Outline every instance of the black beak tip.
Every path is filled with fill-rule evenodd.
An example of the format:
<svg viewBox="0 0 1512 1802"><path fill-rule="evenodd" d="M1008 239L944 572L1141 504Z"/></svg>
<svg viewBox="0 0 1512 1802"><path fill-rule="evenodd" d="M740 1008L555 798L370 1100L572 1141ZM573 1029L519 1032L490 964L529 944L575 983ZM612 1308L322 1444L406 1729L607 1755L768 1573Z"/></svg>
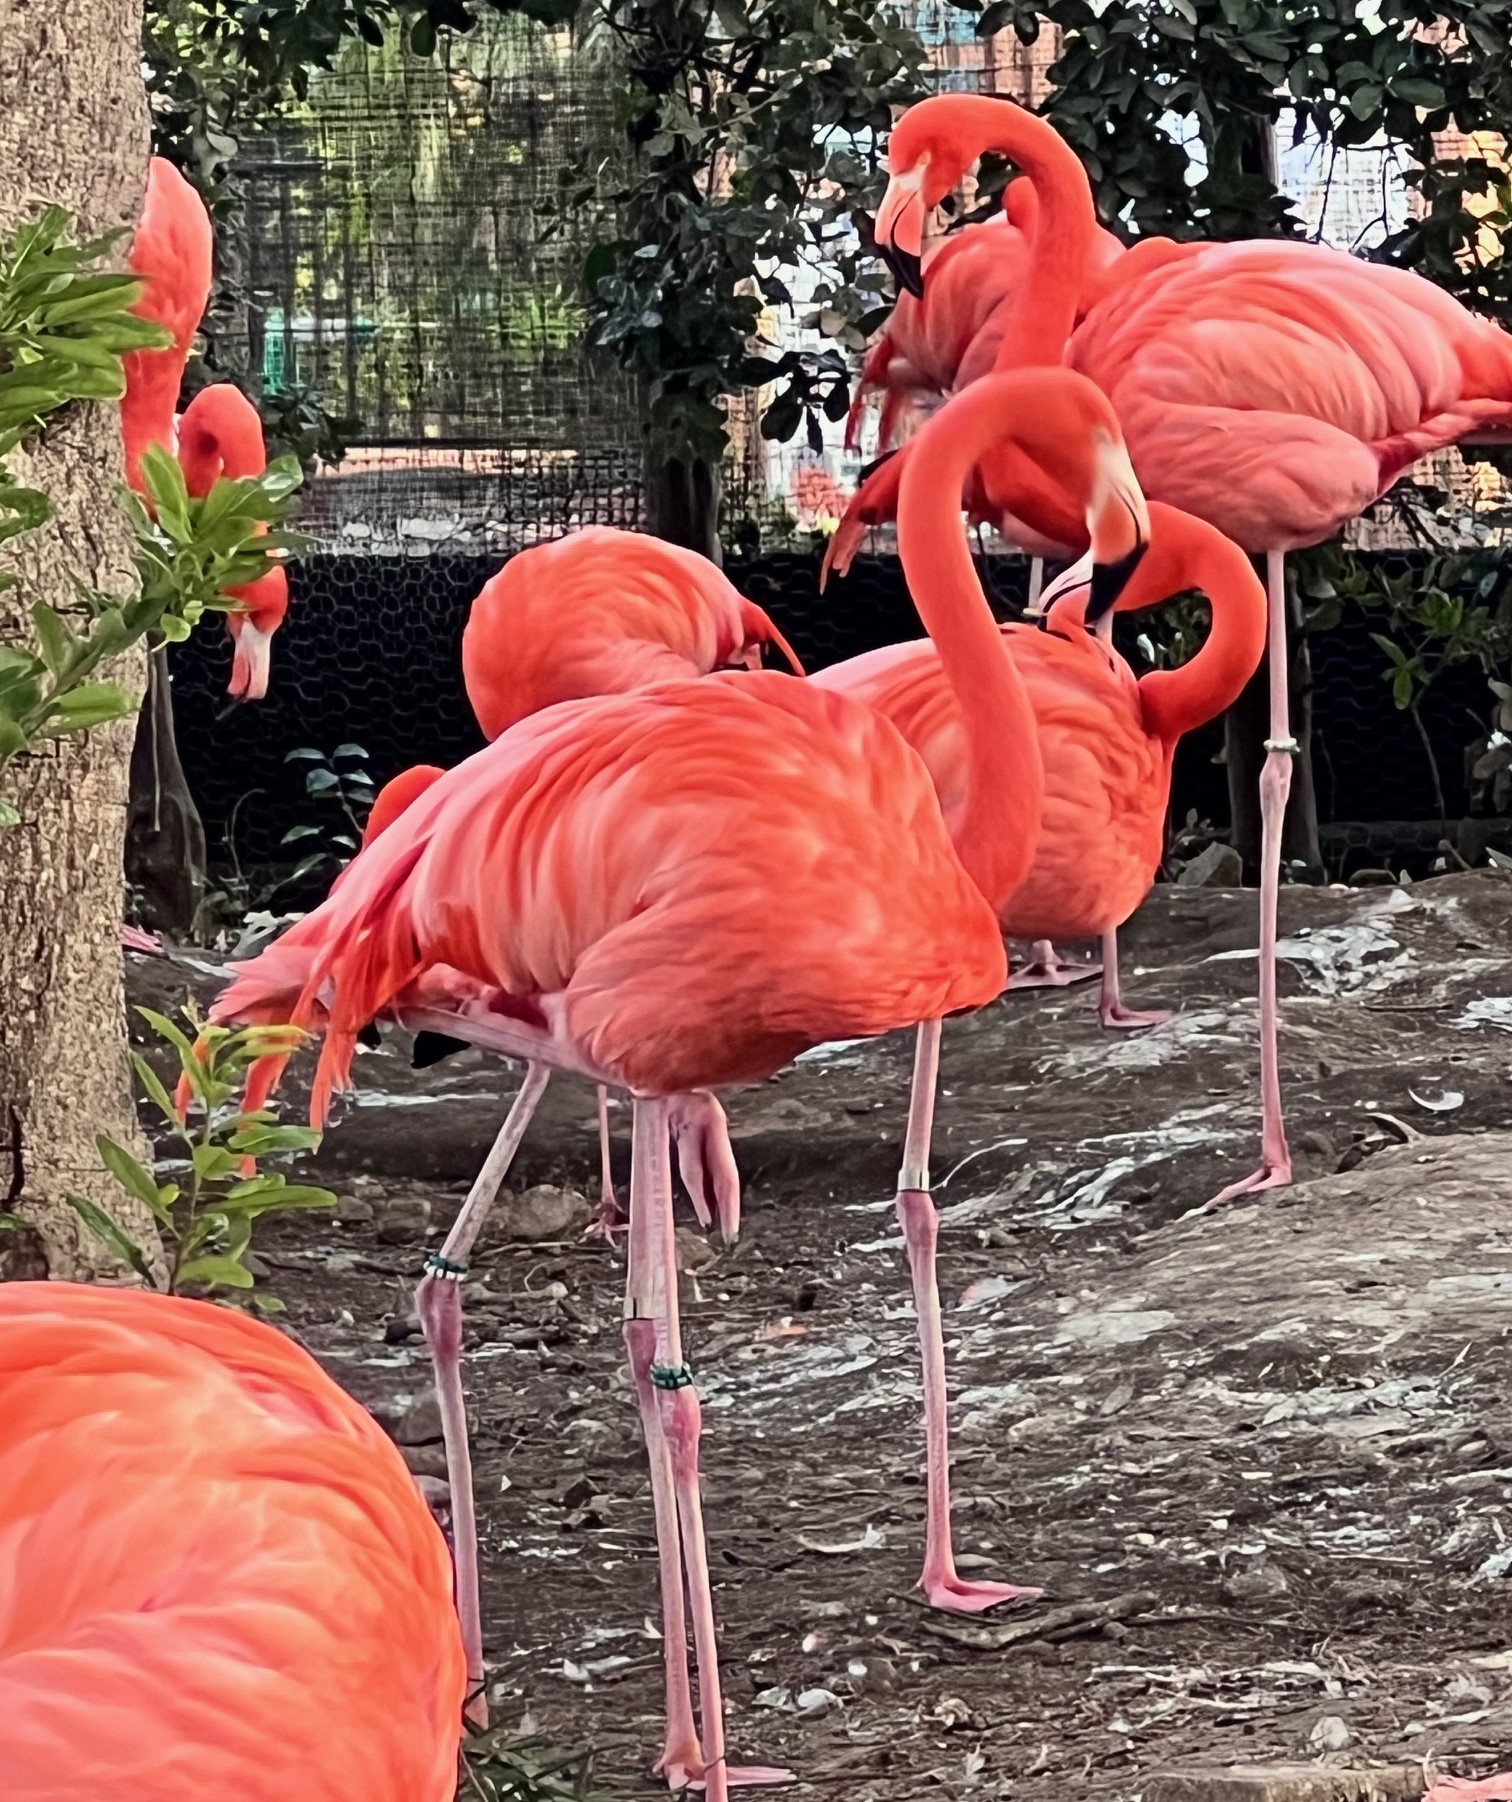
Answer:
<svg viewBox="0 0 1512 1802"><path fill-rule="evenodd" d="M924 294L921 257L891 245L880 245L880 249L885 262L893 274L900 288L906 291L916 299L922 299Z"/></svg>
<svg viewBox="0 0 1512 1802"><path fill-rule="evenodd" d="M1091 575L1089 600L1085 615L1086 622L1090 625L1098 621L1113 608L1149 547L1141 540L1129 553L1113 562L1094 564Z"/></svg>

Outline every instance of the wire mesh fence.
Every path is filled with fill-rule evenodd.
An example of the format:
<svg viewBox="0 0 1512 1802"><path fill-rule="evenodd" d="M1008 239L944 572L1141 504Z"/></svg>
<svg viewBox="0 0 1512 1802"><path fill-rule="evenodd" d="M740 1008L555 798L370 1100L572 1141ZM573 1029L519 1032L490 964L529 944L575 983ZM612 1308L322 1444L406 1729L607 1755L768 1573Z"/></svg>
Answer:
<svg viewBox="0 0 1512 1802"><path fill-rule="evenodd" d="M221 364L250 370L274 394L307 387L358 425L346 462L316 479L301 524L322 549L418 553L504 552L589 522L634 526L642 521L642 433L634 385L585 344L580 278L589 247L613 225L607 197L628 154L608 51L517 18L492 18L427 59L357 42L276 130L248 143L239 170L244 267L240 301L214 322ZM844 450L842 426L826 424L820 449L763 440L755 398L732 409L733 444L725 473L725 542L744 551L807 546L839 513L864 458ZM1346 152L1325 151L1283 118L1277 131L1280 172L1313 236L1347 249L1364 248L1405 219L1409 202L1400 155L1385 142ZM942 0L918 0L909 10L944 88L1001 92L1030 105L1042 101L1057 47L1053 32L1024 47L1010 31L977 40L970 15ZM821 339L803 323L816 270L781 271L795 302L763 314L762 335L781 348L818 347ZM597 169L600 197L552 229L541 208L572 166ZM1429 472L1469 508L1502 500L1500 481L1467 473L1452 452ZM1383 548L1404 540L1390 515L1359 528L1358 541Z"/></svg>

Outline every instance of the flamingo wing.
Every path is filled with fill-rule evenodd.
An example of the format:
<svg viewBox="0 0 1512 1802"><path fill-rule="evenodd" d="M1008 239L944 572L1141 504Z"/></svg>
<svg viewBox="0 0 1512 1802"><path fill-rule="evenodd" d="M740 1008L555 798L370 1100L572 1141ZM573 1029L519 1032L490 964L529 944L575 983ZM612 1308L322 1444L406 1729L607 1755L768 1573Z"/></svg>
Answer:
<svg viewBox="0 0 1512 1802"><path fill-rule="evenodd" d="M810 1043L870 1034L986 1001L1002 986L1001 948L991 912L954 857L926 770L889 724L846 700L779 676L754 673L562 705L532 717L435 783L351 865L341 886L301 927L318 950L296 1015L311 1025L330 1020L316 1100L344 1078L356 1033L440 965L513 999L568 1056L641 1093L671 1093L764 1077ZM216 1012L223 1018L258 988L262 959L251 960ZM782 871L781 904L774 897L772 871Z"/></svg>
<svg viewBox="0 0 1512 1802"><path fill-rule="evenodd" d="M1132 252L1070 341L1067 361L1103 387L1117 409L1141 483L1151 495L1208 519L1249 549L1286 549L1323 538L1378 497L1409 460L1497 419L1512 400L1512 340L1416 276L1365 262L1322 246L1269 241L1178 248L1182 253L1140 262Z"/></svg>
<svg viewBox="0 0 1512 1802"><path fill-rule="evenodd" d="M1004 930L1017 937L1093 936L1125 920L1147 893L1163 853L1169 757L1145 732L1136 682L1124 661L1085 632L1064 638L1014 625L1003 632L1031 697L1045 771L1045 798L1038 852L1027 876L1000 917ZM960 711L931 641L921 640L863 655L815 675L813 682L842 693L888 718L929 768L947 823L957 818L968 787L966 749Z"/></svg>

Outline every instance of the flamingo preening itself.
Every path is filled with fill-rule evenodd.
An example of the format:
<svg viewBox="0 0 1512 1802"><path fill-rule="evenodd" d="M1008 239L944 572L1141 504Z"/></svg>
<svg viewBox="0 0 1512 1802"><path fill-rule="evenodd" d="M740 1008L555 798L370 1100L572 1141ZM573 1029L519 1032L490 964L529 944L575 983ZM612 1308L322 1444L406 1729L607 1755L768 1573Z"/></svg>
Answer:
<svg viewBox="0 0 1512 1802"><path fill-rule="evenodd" d="M1512 426L1512 338L1418 277L1319 245L1271 240L1221 244L1145 239L1089 279L1098 229L1088 182L1073 152L1044 121L1002 98L940 94L903 115L889 142L889 186L875 223L878 243L915 292L929 214L988 150L1009 155L1036 189L1040 206L1032 261L994 367L1063 363L1095 381L1114 404L1139 481L1149 495L1209 521L1247 551L1267 556L1271 721L1261 787L1263 829L1260 951L1262 1143L1259 1167L1215 1200L1287 1183L1292 1171L1280 1096L1275 965L1281 831L1295 754L1287 695L1284 553L1326 539L1385 493L1416 460L1458 442ZM866 521L886 517L894 504L907 445L860 490L832 548L841 567ZM1016 533L984 464L971 494L975 514ZM1070 509L1050 507L1026 523L1062 545Z"/></svg>
<svg viewBox="0 0 1512 1802"><path fill-rule="evenodd" d="M1004 189L1001 212L926 245L921 259L923 294L900 290L893 311L868 350L847 421L846 448L859 447L861 423L873 395L878 396L877 449L886 452L905 436L912 412L930 412L950 394L991 371L1033 256L1040 209L1033 183L1017 178ZM1099 227L1090 263L1094 274L1125 252L1120 240Z"/></svg>
<svg viewBox="0 0 1512 1802"><path fill-rule="evenodd" d="M178 423L178 457L190 496L204 498L220 478L239 479L260 476L268 467L262 422L252 402L231 382L218 382L201 389L185 410ZM271 639L286 617L289 599L287 574L279 563L271 563L265 572L252 582L227 591L239 606L225 615L235 651L228 692L239 701L264 699L269 681Z"/></svg>
<svg viewBox="0 0 1512 1802"><path fill-rule="evenodd" d="M459 1598L472 1677L482 1676L476 1552L460 1373L461 1279L472 1244L552 1068L567 1069L635 1097L626 1339L652 1459L668 1671L668 1733L660 1767L675 1785L704 1778L712 1797L746 1776L726 1770L712 1607L698 1491L699 1408L681 1350L666 1148L669 1105L712 1086L761 1080L807 1046L940 1017L991 1000L1007 975L993 907L1032 863L1044 784L1031 707L975 579L958 519L959 479L986 438L1013 431L1053 460L1058 479L1082 490L1101 595L1126 574L1138 550L1137 495L1106 403L1088 383L1054 370L985 380L934 426L940 451L906 486L899 527L912 562L931 546L938 575L915 590L961 710L969 776L950 839L926 768L886 719L842 696L773 672L725 674L546 708L428 787L358 856L325 904L239 973L214 1011L220 1020L280 1013L326 1035L311 1105L318 1120L347 1072L357 1033L385 1013L415 1027L457 1031L457 1017L428 1005L428 980L477 984L464 1026L471 1042L529 1061L526 1082L464 1209L422 1286L419 1309L436 1359L456 1523ZM970 1611L1027 1593L1012 1586L963 1583L950 1560L943 1368L926 1169L938 1024L923 1032L900 1198L925 1346L931 1510L925 1586L938 1604ZM702 1739L694 1725L685 1652L684 1572L700 1676ZM318 947L294 988L288 958L303 945ZM782 905L773 904L772 871L783 871ZM942 499L953 529L937 544Z"/></svg>
<svg viewBox="0 0 1512 1802"><path fill-rule="evenodd" d="M32 1802L64 1802L87 1795L195 1802L213 1794L259 1802L449 1802L455 1792L465 1673L446 1546L398 1452L375 1422L294 1343L264 1324L207 1303L91 1286L19 1282L0 1285L0 1747L0 1794Z"/></svg>

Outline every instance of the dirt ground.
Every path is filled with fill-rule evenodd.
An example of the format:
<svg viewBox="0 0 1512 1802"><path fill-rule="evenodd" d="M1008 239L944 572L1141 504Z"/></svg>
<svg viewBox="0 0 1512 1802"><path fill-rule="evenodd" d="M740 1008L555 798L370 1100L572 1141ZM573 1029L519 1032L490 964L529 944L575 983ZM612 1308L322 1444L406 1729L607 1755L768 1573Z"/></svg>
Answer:
<svg viewBox="0 0 1512 1802"><path fill-rule="evenodd" d="M801 1798L1136 1796L1154 1769L1279 1758L1419 1761L1474 1774L1512 1756L1512 1397L1512 879L1487 871L1398 888L1283 893L1283 1063L1298 1185L1204 1217L1189 1212L1256 1155L1254 896L1161 888L1124 937L1127 999L1177 1010L1170 1024L1136 1037L1101 1033L1090 988L1013 997L947 1028L935 1160L962 1565L1045 1587L1044 1604L974 1623L929 1613L914 1598L923 1516L917 1375L906 1271L890 1207L911 1054L905 1038L826 1049L728 1104L747 1194L744 1238L688 1276L687 1337L706 1403L706 1492L735 1756L793 1765ZM499 1720L527 1719L564 1746L594 1745L601 1779L646 1794L661 1701L652 1523L634 1410L621 1369L619 1265L600 1241L507 1243L502 1222L485 1237L468 1300L489 1646ZM399 1040L359 1059L360 1094L329 1134L316 1168L343 1196L342 1220L302 1217L270 1234L263 1255L295 1328L341 1381L392 1424L426 1386L426 1357L406 1325L417 1270L485 1151L517 1074L473 1051L416 1074ZM523 1147L514 1183L596 1187L592 1092L559 1078ZM210 992L213 959L130 959L136 1000ZM439 1473L439 1448L421 1444L414 1466Z"/></svg>

